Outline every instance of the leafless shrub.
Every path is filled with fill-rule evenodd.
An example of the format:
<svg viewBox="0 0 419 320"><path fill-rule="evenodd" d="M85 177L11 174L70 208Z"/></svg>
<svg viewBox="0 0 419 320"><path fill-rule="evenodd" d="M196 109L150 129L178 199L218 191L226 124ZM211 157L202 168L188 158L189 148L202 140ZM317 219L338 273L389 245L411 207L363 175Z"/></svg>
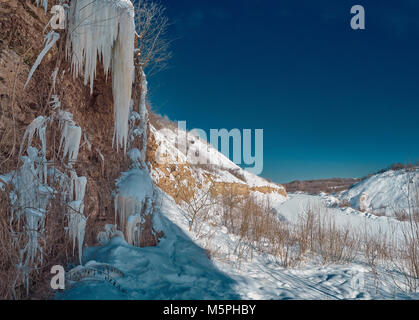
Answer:
<svg viewBox="0 0 419 320"><path fill-rule="evenodd" d="M211 173L217 173L217 171L226 171L238 179L246 183L246 179L244 175L241 171L240 168L227 168L219 165L202 163L192 164L193 167L203 169L201 170L207 171Z"/></svg>
<svg viewBox="0 0 419 320"><path fill-rule="evenodd" d="M167 116L163 116L154 111L149 103L147 103L149 118L150 123L158 130L165 129L163 128L168 128L173 130L177 130L178 127L176 122L170 120Z"/></svg>
<svg viewBox="0 0 419 320"><path fill-rule="evenodd" d="M309 206L302 214L297 224L296 233L296 237L298 240L300 254L303 255L308 252L318 254L322 259L323 263L347 263L353 261L359 248L359 239L353 231L350 226L344 227L338 227L334 218L327 212L321 212L321 210L327 210Z"/></svg>
<svg viewBox="0 0 419 320"><path fill-rule="evenodd" d="M361 181L363 179L341 178L333 178L329 179L310 180L302 181L298 180L283 184L288 192L299 192L297 191L305 192L311 194L318 194L322 192L329 193L339 192L345 190L349 188L353 185Z"/></svg>
<svg viewBox="0 0 419 320"><path fill-rule="evenodd" d="M169 21L166 15L166 8L162 5L156 2L149 0L141 0L137 2L135 9L135 19L137 34L137 53L138 61L143 68L147 68L148 75L158 72L167 67L167 62L171 59L172 55L170 49L171 41L167 36L168 28L170 25Z"/></svg>
<svg viewBox="0 0 419 320"><path fill-rule="evenodd" d="M340 201L338 205L339 208L344 208L351 207L351 206L350 202L346 199L344 199Z"/></svg>
<svg viewBox="0 0 419 320"><path fill-rule="evenodd" d="M407 219L401 225L402 231L401 229L402 237L396 241L396 249L392 251L390 257L392 265L391 265L401 277L401 279L394 276L393 279L394 283L399 289L413 293L417 292L419 288L419 211L418 207L419 201L419 189L416 184L412 189L409 184L408 192L409 200L409 206L407 214Z"/></svg>
<svg viewBox="0 0 419 320"><path fill-rule="evenodd" d="M192 231L195 227L195 231L199 231L201 227L202 223L207 221L208 214L208 210L216 204L216 200L212 197L214 185L212 182L201 186L201 188L192 188L187 184L187 180L181 180L180 176L175 176L175 181L177 193L177 197L182 201L182 204L186 212L189 223L189 231Z"/></svg>
<svg viewBox="0 0 419 320"><path fill-rule="evenodd" d="M10 208L11 208L9 197L10 187L6 185L4 191L0 190L0 298L7 299L13 299L12 289L12 285L17 276L16 265L19 259L19 252L12 245L9 221Z"/></svg>
<svg viewBox="0 0 419 320"><path fill-rule="evenodd" d="M398 221L404 222L409 220L409 216L408 212L404 209L397 209L395 210L394 211L394 215Z"/></svg>
<svg viewBox="0 0 419 320"><path fill-rule="evenodd" d="M240 180L244 182L246 182L246 179L242 172L241 173L240 168L232 169L233 168L229 168L225 170L227 171L235 177Z"/></svg>

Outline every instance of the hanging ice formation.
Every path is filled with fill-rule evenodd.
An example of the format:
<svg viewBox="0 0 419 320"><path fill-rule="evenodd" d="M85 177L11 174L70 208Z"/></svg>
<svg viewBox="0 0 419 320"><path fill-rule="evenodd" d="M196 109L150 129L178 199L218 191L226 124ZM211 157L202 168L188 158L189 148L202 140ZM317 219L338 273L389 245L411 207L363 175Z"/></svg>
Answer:
<svg viewBox="0 0 419 320"><path fill-rule="evenodd" d="M141 75L142 80L140 101L139 105L139 109L141 122L140 126L143 130L142 148L141 153L141 161L144 166L145 166L146 155L147 141L148 137L147 136L148 111L146 105L146 99L148 91L148 83L146 79L146 76L143 70L141 70L142 76Z"/></svg>
<svg viewBox="0 0 419 320"><path fill-rule="evenodd" d="M58 40L59 40L60 36L59 34L53 31L50 31L45 37L45 46L37 58L30 71L26 82L24 86L25 87L26 87L30 80L34 72L37 68L46 54Z"/></svg>
<svg viewBox="0 0 419 320"><path fill-rule="evenodd" d="M121 228L126 236L127 242L133 245L139 245L141 234L141 226L144 222L144 217L152 213L153 183L146 168L141 170L135 163L133 168L127 172L124 172L117 182L117 193L114 198L115 214L115 223L118 221ZM138 155L138 149L137 152L129 152L133 156L130 158L135 159Z"/></svg>
<svg viewBox="0 0 419 320"><path fill-rule="evenodd" d="M141 226L144 222L145 221L141 218L140 214L137 214L129 216L127 223L126 232L126 239L127 243L132 245L135 246L140 246L141 234Z"/></svg>
<svg viewBox="0 0 419 320"><path fill-rule="evenodd" d="M77 242L79 260L82 265L82 250L85 233L86 221L87 219L84 214L84 199L87 180L85 176L78 177L72 165L77 158L79 150L81 137L81 128L75 124L71 113L60 110L58 110L58 114L59 126L61 130L61 135L59 151L63 145L63 159L65 159L68 154L69 176L64 176L65 181L63 181L64 188L66 192L64 192L64 200L68 202L67 208L68 232L73 244L73 253Z"/></svg>
<svg viewBox="0 0 419 320"><path fill-rule="evenodd" d="M113 88L115 125L113 143L126 150L128 135L128 121L134 71L134 39L135 35L134 10L132 3L128 0L72 0L68 17L68 35L66 49L68 57L71 61L73 77L83 73L85 86L89 83L92 92L96 73L97 61L102 61L105 74L112 71L112 84Z"/></svg>
<svg viewBox="0 0 419 320"><path fill-rule="evenodd" d="M26 242L20 252L20 260L17 266L18 270L18 276L22 275L22 281L28 291L29 287L29 277L30 267L37 269L38 265L42 263L42 246L40 245L43 240L43 235L45 224L45 217L49 201L54 197L55 190L47 185L46 148L46 127L49 119L42 117L38 117L30 124L25 132L23 140L20 149L20 157L23 163L12 180L14 187L12 194L11 227L16 220L18 230L11 232L18 245L19 234L23 235ZM41 143L41 152L36 148L31 146L33 138L37 135ZM27 140L28 141L27 156L21 156L22 150ZM22 223L25 227L23 233L18 232Z"/></svg>
<svg viewBox="0 0 419 320"><path fill-rule="evenodd" d="M48 0L42 0L42 4L44 8L44 12L46 13L48 8ZM38 7L41 2L41 0L36 0L36 4Z"/></svg>
<svg viewBox="0 0 419 320"><path fill-rule="evenodd" d="M48 179L54 178L55 182L59 182L63 201L67 206L66 214L68 222L68 231L73 243L73 251L77 242L79 258L81 264L83 242L87 218L84 215L84 198L87 181L85 177L78 177L72 166L72 161L76 160L79 148L81 128L76 126L70 113L59 110L60 105L58 97L54 96L50 105L55 109L50 117L39 117L33 120L26 130L19 151L19 156L23 165L17 170L12 181L14 187L11 196L12 201L11 220L11 226L16 226L18 230L12 230L15 245L20 245L18 240L22 235L26 242L20 250L20 260L18 266L18 276L17 281L20 275L27 290L29 286L29 274L32 269L37 269L42 260L42 243L44 236L45 218L50 200L56 196L57 191L48 184ZM69 162L66 166L68 174L60 171L47 162L47 142L46 135L47 127L56 117L59 121L59 125L62 130L61 144L65 145L63 159L69 153ZM39 140L41 149L39 150L32 145L35 137ZM26 155L23 154L26 146ZM52 167L47 170L47 166Z"/></svg>
<svg viewBox="0 0 419 320"><path fill-rule="evenodd" d="M72 163L77 159L80 144L81 136L81 128L74 123L71 113L59 110L59 126L62 133L60 141L59 150L60 152L62 145L64 149L63 152L63 158L65 158L68 154L69 162Z"/></svg>

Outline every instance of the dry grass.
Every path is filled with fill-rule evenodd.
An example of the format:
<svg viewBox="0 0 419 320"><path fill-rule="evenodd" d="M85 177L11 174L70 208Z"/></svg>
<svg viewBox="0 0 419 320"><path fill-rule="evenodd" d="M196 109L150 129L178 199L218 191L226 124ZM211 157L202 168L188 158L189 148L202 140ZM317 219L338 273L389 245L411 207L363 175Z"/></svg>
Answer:
<svg viewBox="0 0 419 320"><path fill-rule="evenodd" d="M407 214L407 219L402 225L402 237L396 243L396 249L391 252L390 258L392 263L392 267L401 275L401 280L399 279L393 278L395 285L402 290L415 293L418 292L419 286L419 186L415 185L412 189L409 184L408 196L409 200L409 206Z"/></svg>
<svg viewBox="0 0 419 320"><path fill-rule="evenodd" d="M252 197L240 197L227 193L221 198L222 212L222 223L231 232L237 235L239 239L236 248L236 253L239 258L252 257L254 251L271 254L277 257L285 268L298 265L308 255L319 255L324 264L331 263L348 263L353 261L359 248L360 242L350 228L338 228L333 218L318 209L308 207L301 215L298 222L294 225L278 218L268 201L262 204Z"/></svg>

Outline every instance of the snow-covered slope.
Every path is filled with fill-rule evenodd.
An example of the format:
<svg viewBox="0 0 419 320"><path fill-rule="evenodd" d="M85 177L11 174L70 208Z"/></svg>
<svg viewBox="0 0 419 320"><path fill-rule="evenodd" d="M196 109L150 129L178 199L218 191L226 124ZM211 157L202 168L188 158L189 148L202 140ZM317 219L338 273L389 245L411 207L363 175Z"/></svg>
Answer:
<svg viewBox="0 0 419 320"><path fill-rule="evenodd" d="M312 262L293 268L283 268L278 260L272 255L257 253L250 259L238 259L235 249L238 239L224 227L207 225L208 231L211 237L203 238L188 230L188 222L183 211L168 195L161 193L162 199L160 213L155 216L155 223L167 234L156 247L140 248L129 245L120 235L116 234L101 246L86 248L83 267L78 267L71 272L78 281L67 283L73 285L55 298L60 299L291 299L320 299L324 300L355 299L401 299L418 298L413 295L407 295L395 289L389 278L377 287L372 273L363 263L357 263L342 265L332 264L326 266ZM323 203L318 196L298 195L291 195L290 199L275 208L291 221L302 208L308 205ZM349 222L357 224L366 223L372 227L376 226L376 219L365 220L365 216L348 215L344 212L331 212L340 215L337 220L343 224Z"/></svg>
<svg viewBox="0 0 419 320"><path fill-rule="evenodd" d="M166 128L158 131L151 126L151 141L148 159L152 178L157 186L153 196L158 204L152 217L153 231L165 234L156 246L144 248L136 247L110 224L100 236L100 246L85 247L83 265L72 269L67 275L67 289L55 297L59 299L371 299L418 298L414 295L408 295L395 288L391 276L383 276L378 287L372 271L361 257L348 264L323 264L314 256L306 257L304 263L286 269L280 257L249 248L250 254L236 250L244 240L220 222L217 206L209 210L198 228L191 228L191 218L183 198L178 196L179 188L186 188L190 197L200 198L209 185L213 188L214 196L222 195L227 189L244 197L251 196L259 203L269 202L273 213L286 224L297 225L300 215L309 207L318 209L319 214L333 218L338 228L349 228L355 231L366 230L371 236L389 232L396 238L401 238L404 223L388 217L380 217L348 207L340 208L335 205L342 200L330 195L313 196L302 194L286 194L284 188L243 170L213 148L191 135ZM356 207L357 198L365 192L385 192L385 197L373 196L369 206L378 205L378 200L394 198L402 205L402 194L406 187L404 179L409 176L407 172L390 172L372 177L341 195L351 200ZM124 198L131 193L136 195L141 187L138 183L130 183L118 188ZM210 159L213 165L197 164L193 161L198 150L201 159ZM187 149L179 145L178 134L186 141Z"/></svg>
<svg viewBox="0 0 419 320"><path fill-rule="evenodd" d="M201 189L203 185L211 184L215 192L220 193L227 188L233 188L236 193L244 194L246 193L270 195L280 202L286 200L286 192L283 186L268 181L256 175L241 168L209 144L198 138L194 135L181 130L166 128L158 130L151 126L151 134L153 143L149 146L148 159L151 164L152 176L157 185L165 192L172 196L176 202L179 202L176 196L176 189L179 183L187 184L191 190Z"/></svg>
<svg viewBox="0 0 419 320"><path fill-rule="evenodd" d="M417 206L416 200L419 190L419 168L411 170L390 170L373 176L360 182L341 194L340 198L349 202L351 206L357 209L362 209L369 212L391 215L398 210L404 210L408 211L410 205Z"/></svg>

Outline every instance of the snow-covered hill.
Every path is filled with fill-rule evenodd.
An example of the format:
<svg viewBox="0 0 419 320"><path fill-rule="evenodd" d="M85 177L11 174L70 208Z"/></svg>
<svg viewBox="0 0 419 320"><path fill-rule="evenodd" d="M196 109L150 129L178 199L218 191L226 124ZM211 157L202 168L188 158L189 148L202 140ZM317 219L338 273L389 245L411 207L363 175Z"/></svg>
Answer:
<svg viewBox="0 0 419 320"><path fill-rule="evenodd" d="M413 169L390 170L377 174L362 181L340 195L340 199L349 202L353 208L360 209L368 212L380 214L393 215L396 211L403 210L408 211L410 206L418 206L417 200L419 189L419 168Z"/></svg>
<svg viewBox="0 0 419 320"><path fill-rule="evenodd" d="M264 195L272 197L277 201L281 202L285 200L287 195L284 187L266 180L241 168L209 144L198 138L194 135L181 130L166 128L157 130L151 125L151 139L152 143L149 143L148 159L151 164L152 176L157 185L165 192L172 196L178 204L178 189L180 183L188 186L191 193L204 188L210 184L214 192L218 194L225 192L226 189L232 189L234 193L243 194L247 194Z"/></svg>

